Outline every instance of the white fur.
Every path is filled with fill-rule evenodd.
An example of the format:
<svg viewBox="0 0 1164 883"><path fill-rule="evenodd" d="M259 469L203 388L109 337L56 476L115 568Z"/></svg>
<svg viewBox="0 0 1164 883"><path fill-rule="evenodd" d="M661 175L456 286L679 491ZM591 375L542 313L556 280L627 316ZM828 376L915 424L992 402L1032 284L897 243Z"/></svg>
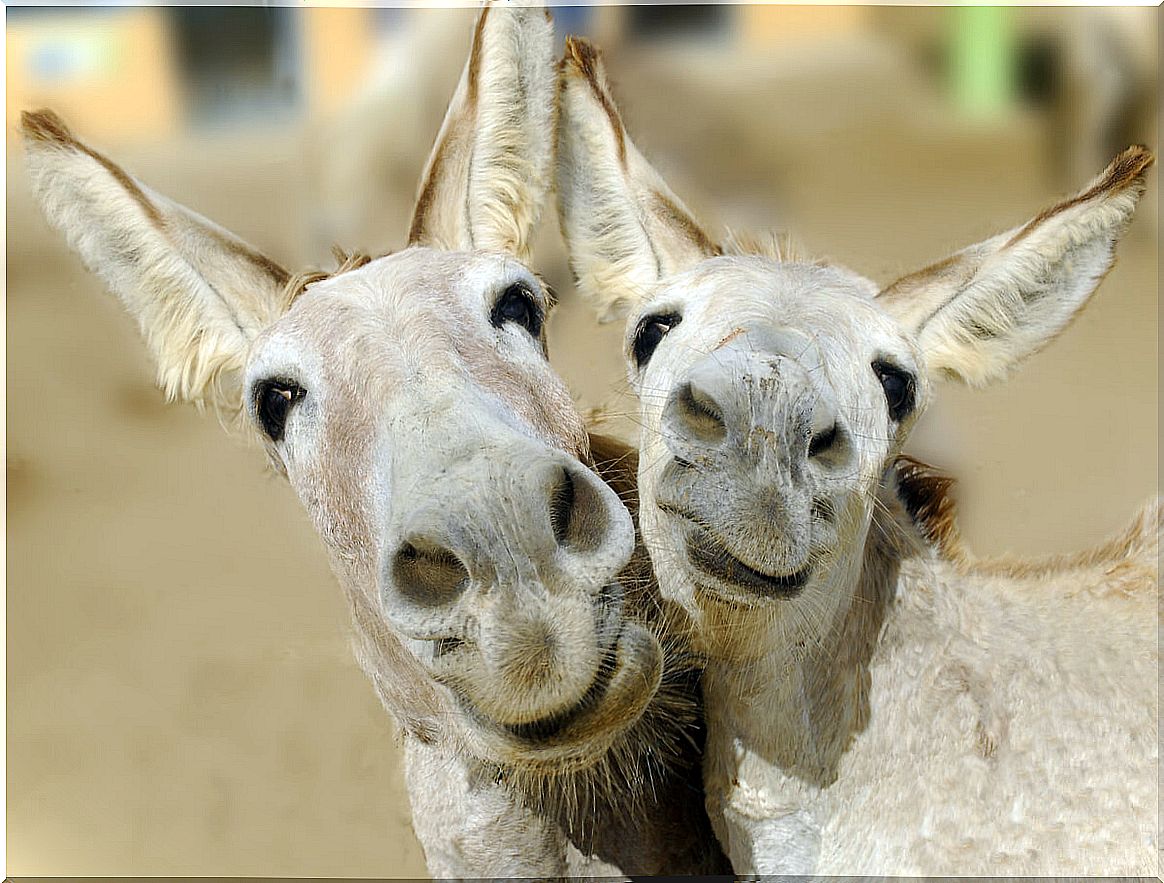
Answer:
<svg viewBox="0 0 1164 883"><path fill-rule="evenodd" d="M422 178L422 192L431 185L433 202L439 207L425 216L432 220L419 226L415 217L409 241L454 250L500 251L527 259L530 241L550 178L553 142L554 92L552 25L544 11L528 10L510 26L500 27L486 19L477 47L480 63L476 85L470 82L470 64L466 67L436 141L436 146ZM483 16L492 8L494 19L502 7L486 7Z"/></svg>
<svg viewBox="0 0 1164 883"><path fill-rule="evenodd" d="M824 788L790 775L764 758L771 750L764 722L789 713L776 690L735 699L739 684L781 677L783 660L774 657L708 671L709 740L705 778L711 811L737 872L837 875L1157 875L1158 869L1157 609L1159 505L1146 518L1149 544L1130 559L1015 577L953 565L936 557L910 561L896 586L896 601L871 664L871 720L846 751L835 782ZM1113 567L1131 577L1128 595L1111 591Z"/></svg>
<svg viewBox="0 0 1164 883"><path fill-rule="evenodd" d="M696 621L696 640L710 659L705 680L709 732L704 779L712 822L738 874L1157 874L1159 502L1152 504L1123 539L1094 554L1063 562L982 564L951 545L937 495L915 513L893 466L937 379L952 375L975 385L997 380L1060 332L1096 289L1136 205L1151 158L1142 148L1125 151L1090 187L1023 226L895 283L878 296L872 282L838 268L668 247L677 235L693 242L691 217L672 219L672 237L652 238L636 217L652 213L617 158L617 120L603 76L576 47L565 62L560 142L574 145L559 169L559 205L580 288L605 316L614 290L632 303L626 349L633 355L636 331L663 315L679 315L647 361L627 369L641 403L640 525L664 592L684 603ZM874 366L888 362L915 378L915 409L895 418ZM699 537L709 537L769 583L758 590L736 571L698 566ZM836 422L838 440L814 452L809 442ZM772 580L808 573L796 591L771 588ZM608 279L591 268L596 263L616 274L626 267L626 279ZM834 514L817 515L822 500Z"/></svg>

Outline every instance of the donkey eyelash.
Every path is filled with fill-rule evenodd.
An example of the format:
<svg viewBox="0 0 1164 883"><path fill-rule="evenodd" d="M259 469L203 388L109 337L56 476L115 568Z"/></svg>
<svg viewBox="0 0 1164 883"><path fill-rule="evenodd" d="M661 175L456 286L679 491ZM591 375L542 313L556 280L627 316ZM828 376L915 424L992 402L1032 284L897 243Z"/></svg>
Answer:
<svg viewBox="0 0 1164 883"><path fill-rule="evenodd" d="M916 395L916 379L913 373L886 360L878 359L871 364L884 390L890 416L893 420L899 422L914 410Z"/></svg>

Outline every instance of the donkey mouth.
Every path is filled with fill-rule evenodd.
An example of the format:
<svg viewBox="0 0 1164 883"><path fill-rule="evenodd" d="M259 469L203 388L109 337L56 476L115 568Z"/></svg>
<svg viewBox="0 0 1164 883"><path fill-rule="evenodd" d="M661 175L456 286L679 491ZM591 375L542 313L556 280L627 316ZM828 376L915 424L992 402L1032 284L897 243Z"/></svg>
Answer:
<svg viewBox="0 0 1164 883"><path fill-rule="evenodd" d="M636 721L658 688L663 666L662 648L649 630L625 617L623 587L616 581L604 587L597 600L596 611L599 656L593 679L584 692L571 704L532 720L519 722L500 721L483 714L467 696L459 696L463 708L487 728L522 746L523 751L541 754L546 751L567 750L598 739L608 738Z"/></svg>
<svg viewBox="0 0 1164 883"><path fill-rule="evenodd" d="M688 562L700 572L732 587L763 596L785 598L795 597L803 589L812 573L811 565L790 573L769 573L747 564L731 552L726 544L711 529L706 522L683 508L671 504L659 503L660 509L689 523L684 540Z"/></svg>
<svg viewBox="0 0 1164 883"><path fill-rule="evenodd" d="M593 681L577 702L566 708L527 722L502 724L503 729L512 736L528 745L543 745L568 740L578 721L587 717L591 711L601 705L619 666L619 643L626 623L623 617L624 592L621 584L616 581L605 585L599 594L596 607L597 631L600 637L600 656Z"/></svg>
<svg viewBox="0 0 1164 883"><path fill-rule="evenodd" d="M700 571L721 581L763 595L787 598L795 597L805 587L812 569L809 565L796 572L784 574L771 574L755 569L734 556L718 538L702 528L696 527L689 531L685 542L689 562Z"/></svg>

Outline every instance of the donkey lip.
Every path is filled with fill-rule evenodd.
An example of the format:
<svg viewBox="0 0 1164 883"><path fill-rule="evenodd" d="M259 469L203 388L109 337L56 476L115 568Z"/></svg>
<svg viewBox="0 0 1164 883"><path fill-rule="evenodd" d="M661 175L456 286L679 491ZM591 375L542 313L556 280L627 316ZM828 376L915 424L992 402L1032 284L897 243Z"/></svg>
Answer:
<svg viewBox="0 0 1164 883"><path fill-rule="evenodd" d="M544 743L555 738L586 713L600 704L614 676L617 666L618 646L624 624L622 617L624 594L622 585L616 580L603 587L599 594L596 613L601 655L594 680L583 695L573 705L533 721L502 724L503 728L511 735L523 741L534 743Z"/></svg>
<svg viewBox="0 0 1164 883"><path fill-rule="evenodd" d="M721 582L761 595L785 598L795 597L805 586L813 568L808 566L796 572L784 574L770 574L753 568L732 554L721 540L703 527L694 526L688 531L685 543L689 561L697 569Z"/></svg>
<svg viewBox="0 0 1164 883"><path fill-rule="evenodd" d="M534 721L517 724L503 724L504 729L511 735L523 741L533 743L543 743L554 738L585 713L599 704L611 681L616 667L615 652L617 637L614 645L605 650L599 663L597 675L588 689L573 706Z"/></svg>

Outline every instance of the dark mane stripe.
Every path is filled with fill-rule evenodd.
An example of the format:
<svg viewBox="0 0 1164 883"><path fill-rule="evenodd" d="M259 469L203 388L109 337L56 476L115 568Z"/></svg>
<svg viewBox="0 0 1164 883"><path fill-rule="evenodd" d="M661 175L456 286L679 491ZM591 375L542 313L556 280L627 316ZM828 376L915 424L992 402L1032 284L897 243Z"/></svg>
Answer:
<svg viewBox="0 0 1164 883"><path fill-rule="evenodd" d="M956 510L953 494L955 479L933 467L907 455L899 455L894 464L898 497L913 522L927 540L936 546L941 553L949 557L957 557L960 551L960 541L956 521Z"/></svg>

